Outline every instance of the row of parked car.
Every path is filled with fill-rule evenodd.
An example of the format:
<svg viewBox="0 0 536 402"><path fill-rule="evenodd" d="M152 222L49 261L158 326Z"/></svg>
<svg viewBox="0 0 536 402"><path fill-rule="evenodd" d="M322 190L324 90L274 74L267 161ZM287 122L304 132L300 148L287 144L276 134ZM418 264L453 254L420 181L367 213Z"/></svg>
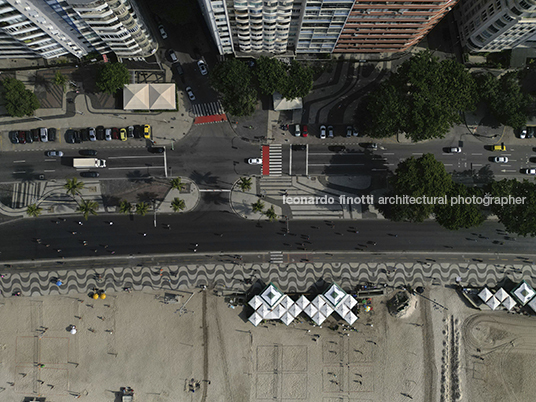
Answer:
<svg viewBox="0 0 536 402"><path fill-rule="evenodd" d="M519 138L522 139L530 139L534 137L536 133L536 127L532 126L527 126L529 127L523 127L520 132L519 134Z"/></svg>
<svg viewBox="0 0 536 402"><path fill-rule="evenodd" d="M122 128L112 127L114 128L106 128L102 126L79 129L70 129L65 132L66 143L80 143L84 141L99 141L103 140L107 141L116 140L127 141L128 138L142 138L151 139L151 125L135 125Z"/></svg>
<svg viewBox="0 0 536 402"><path fill-rule="evenodd" d="M23 144L37 142L47 142L56 140L56 136L57 130L54 128L38 128L27 131L10 131L9 134L10 141L14 144Z"/></svg>
<svg viewBox="0 0 536 402"><path fill-rule="evenodd" d="M322 139L330 138L334 138L335 134L334 133L334 127L330 125L326 126L327 125L320 125L320 131L319 138ZM300 127L299 123L294 126L294 135L297 137L308 137L308 128L306 124ZM347 126L344 136L347 138L352 137L356 137L359 135L358 130L351 126Z"/></svg>

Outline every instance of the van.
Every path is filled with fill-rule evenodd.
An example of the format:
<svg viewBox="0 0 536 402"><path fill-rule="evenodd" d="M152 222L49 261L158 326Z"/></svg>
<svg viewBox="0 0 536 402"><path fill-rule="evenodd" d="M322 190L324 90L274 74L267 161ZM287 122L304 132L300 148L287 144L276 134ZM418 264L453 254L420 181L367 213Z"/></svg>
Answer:
<svg viewBox="0 0 536 402"><path fill-rule="evenodd" d="M504 143L500 143L502 144L493 145L493 146L492 150L495 151L506 151L506 145L505 147Z"/></svg>

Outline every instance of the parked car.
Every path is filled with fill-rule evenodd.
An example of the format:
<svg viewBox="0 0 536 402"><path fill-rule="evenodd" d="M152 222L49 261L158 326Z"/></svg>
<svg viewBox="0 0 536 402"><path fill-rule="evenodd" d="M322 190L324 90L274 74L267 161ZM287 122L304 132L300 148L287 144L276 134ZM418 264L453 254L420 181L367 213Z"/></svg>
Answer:
<svg viewBox="0 0 536 402"><path fill-rule="evenodd" d="M363 144L363 146L366 150L367 149L376 150L378 148L378 144L376 143L367 143Z"/></svg>
<svg viewBox="0 0 536 402"><path fill-rule="evenodd" d="M121 141L127 141L127 130L125 128L121 128L120 131L120 137Z"/></svg>
<svg viewBox="0 0 536 402"><path fill-rule="evenodd" d="M203 60L199 60L197 63L200 73L204 76L208 74L207 66Z"/></svg>
<svg viewBox="0 0 536 402"><path fill-rule="evenodd" d="M348 138L353 136L353 127L351 126L347 126L346 131L346 137Z"/></svg>
<svg viewBox="0 0 536 402"><path fill-rule="evenodd" d="M95 156L97 155L97 151L95 150L85 149L87 150L80 150L79 153L80 155L87 156Z"/></svg>
<svg viewBox="0 0 536 402"><path fill-rule="evenodd" d="M448 150L449 153L461 153L462 151L463 150L459 147L449 147Z"/></svg>
<svg viewBox="0 0 536 402"><path fill-rule="evenodd" d="M106 128L108 129L105 129L105 140L107 141L111 141L112 139L112 130L110 128Z"/></svg>
<svg viewBox="0 0 536 402"><path fill-rule="evenodd" d="M521 169L521 172L527 175L536 175L536 169L534 168L524 168L526 169Z"/></svg>
<svg viewBox="0 0 536 402"><path fill-rule="evenodd" d="M295 124L294 131L294 133L296 137L300 137L301 135L300 125L299 124Z"/></svg>
<svg viewBox="0 0 536 402"><path fill-rule="evenodd" d="M98 172L90 171L84 171L86 172L82 172L79 174L83 177L94 178L99 177L99 173Z"/></svg>
<svg viewBox="0 0 536 402"><path fill-rule="evenodd" d="M321 126L320 127L320 139L325 139L326 137L326 127L327 126L323 125Z"/></svg>
<svg viewBox="0 0 536 402"><path fill-rule="evenodd" d="M166 150L165 149L164 147L150 147L149 150L149 152L154 153L162 153Z"/></svg>
<svg viewBox="0 0 536 402"><path fill-rule="evenodd" d="M507 163L508 161L508 157L504 156L498 156L494 158L494 162L497 163Z"/></svg>
<svg viewBox="0 0 536 402"><path fill-rule="evenodd" d="M303 137L307 137L308 135L308 129L307 125L303 125L302 130L302 135Z"/></svg>
<svg viewBox="0 0 536 402"><path fill-rule="evenodd" d="M191 87L186 87L186 91L190 100L192 101L196 101L194 100L196 99Z"/></svg>
<svg viewBox="0 0 536 402"><path fill-rule="evenodd" d="M19 131L18 134L18 139L20 144L26 144L26 135L25 131Z"/></svg>
<svg viewBox="0 0 536 402"><path fill-rule="evenodd" d="M56 139L56 132L57 132L56 128L49 128L48 131L48 140L51 141L55 141Z"/></svg>
<svg viewBox="0 0 536 402"><path fill-rule="evenodd" d="M119 140L120 138L119 133L119 129L115 127L113 127L112 130L112 138L115 140Z"/></svg>
<svg viewBox="0 0 536 402"><path fill-rule="evenodd" d="M358 137L359 135L358 129L356 128L354 128L353 131L353 135L354 137Z"/></svg>
<svg viewBox="0 0 536 402"><path fill-rule="evenodd" d="M84 128L80 130L81 137L82 141L90 141L89 133L89 129Z"/></svg>
<svg viewBox="0 0 536 402"><path fill-rule="evenodd" d="M11 143L16 144L20 143L19 142L18 136L18 132L16 131L10 131L9 134L9 136Z"/></svg>
<svg viewBox="0 0 536 402"><path fill-rule="evenodd" d="M128 126L127 131L127 137L130 138L134 138L134 126Z"/></svg>
<svg viewBox="0 0 536 402"><path fill-rule="evenodd" d="M26 141L28 143L33 143L33 137L31 131L25 131Z"/></svg>
<svg viewBox="0 0 536 402"><path fill-rule="evenodd" d="M95 128L89 128L89 140L91 141L95 141L97 140Z"/></svg>
<svg viewBox="0 0 536 402"><path fill-rule="evenodd" d="M262 164L262 159L260 158L249 158L248 160L248 164L253 165L257 165Z"/></svg>
<svg viewBox="0 0 536 402"><path fill-rule="evenodd" d="M145 126L144 124L144 138L149 139L151 138L151 126L146 124Z"/></svg>
<svg viewBox="0 0 536 402"><path fill-rule="evenodd" d="M81 131L75 130L73 131L74 139L75 143L81 143L82 141Z"/></svg>
<svg viewBox="0 0 536 402"><path fill-rule="evenodd" d="M104 140L104 133L105 131L103 126L97 126L96 129L96 136L97 140L101 141Z"/></svg>
<svg viewBox="0 0 536 402"><path fill-rule="evenodd" d="M31 131L34 143L35 142L39 142L40 140L40 138L39 129L31 129Z"/></svg>
<svg viewBox="0 0 536 402"><path fill-rule="evenodd" d="M534 137L536 127L532 126L528 126L530 127L527 127L527 138L529 139Z"/></svg>
<svg viewBox="0 0 536 402"><path fill-rule="evenodd" d="M328 126L328 138L333 138L334 136L334 130L333 126L329 125L331 126Z"/></svg>
<svg viewBox="0 0 536 402"><path fill-rule="evenodd" d="M164 40L168 38L168 36L165 30L163 25L159 25L158 28L161 36Z"/></svg>
<svg viewBox="0 0 536 402"><path fill-rule="evenodd" d="M48 130L45 128L40 128L40 138L41 142L48 142Z"/></svg>
<svg viewBox="0 0 536 402"><path fill-rule="evenodd" d="M51 157L61 157L65 154L62 151L52 150L45 152L45 155Z"/></svg>
<svg viewBox="0 0 536 402"><path fill-rule="evenodd" d="M527 127L523 127L520 132L519 137L521 139L525 139L527 136Z"/></svg>
<svg viewBox="0 0 536 402"><path fill-rule="evenodd" d="M65 139L67 143L71 143L71 144L75 143L74 135L74 131L72 130L67 130L65 133Z"/></svg>
<svg viewBox="0 0 536 402"><path fill-rule="evenodd" d="M142 138L143 134L143 126L139 125L135 125L134 128L134 137L137 138Z"/></svg>
<svg viewBox="0 0 536 402"><path fill-rule="evenodd" d="M168 55L169 60L173 63L177 62L178 60L177 56L174 51L173 49L169 49L167 53Z"/></svg>
<svg viewBox="0 0 536 402"><path fill-rule="evenodd" d="M184 73L184 71L180 63L178 62L177 62L172 65L172 68L175 74L179 75L183 75Z"/></svg>

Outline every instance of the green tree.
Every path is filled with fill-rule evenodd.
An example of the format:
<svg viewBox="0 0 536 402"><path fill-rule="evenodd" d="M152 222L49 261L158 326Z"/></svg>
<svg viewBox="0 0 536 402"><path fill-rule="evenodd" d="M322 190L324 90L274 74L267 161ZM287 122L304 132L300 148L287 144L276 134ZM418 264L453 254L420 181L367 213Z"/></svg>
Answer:
<svg viewBox="0 0 536 402"><path fill-rule="evenodd" d="M365 127L366 134L374 138L385 138L390 137L398 133L401 128L406 126L406 117L409 112L409 105L404 101L403 96L391 82L385 82L380 85L378 93L382 93L383 97L377 96L372 96L367 99L367 113L372 115L369 125ZM357 118L356 125L360 125L360 114L357 114Z"/></svg>
<svg viewBox="0 0 536 402"><path fill-rule="evenodd" d="M236 59L230 59L216 65L210 76L210 82L214 89L222 94L222 105L231 115L238 116L247 116L252 114L255 110L257 102L257 93L255 89L251 87L251 81L252 75L251 71L244 62Z"/></svg>
<svg viewBox="0 0 536 402"><path fill-rule="evenodd" d="M272 222L276 220L277 220L277 215L275 211L274 206L271 206L268 210L264 212L264 213L271 223Z"/></svg>
<svg viewBox="0 0 536 402"><path fill-rule="evenodd" d="M119 208L119 212L125 214L131 213L132 211L132 204L129 202L125 200L122 200L120 203Z"/></svg>
<svg viewBox="0 0 536 402"><path fill-rule="evenodd" d="M103 92L108 93L113 95L120 90L127 84L131 81L130 80L128 69L121 63L105 63L101 68L98 73L97 80L96 84L98 89Z"/></svg>
<svg viewBox="0 0 536 402"><path fill-rule="evenodd" d="M417 159L414 157L409 158L399 164L394 176L389 180L393 188L394 195L414 197L442 197L451 191L453 186L453 182L451 176L446 172L444 164L436 160L433 154L425 154ZM435 210L435 204L429 203L414 204L404 203L398 203L400 204L390 205L390 218L394 220L401 220L415 222L421 222L430 217Z"/></svg>
<svg viewBox="0 0 536 402"><path fill-rule="evenodd" d="M67 77L63 75L60 71L56 71L55 73L54 82L55 85L62 87L63 90L65 90L65 88L67 81Z"/></svg>
<svg viewBox="0 0 536 402"><path fill-rule="evenodd" d="M143 216L144 216L148 213L150 206L150 205L144 202L140 202L136 204L136 214Z"/></svg>
<svg viewBox="0 0 536 402"><path fill-rule="evenodd" d="M260 212L262 213L264 209L265 205L260 199L256 202L251 204L253 212Z"/></svg>
<svg viewBox="0 0 536 402"><path fill-rule="evenodd" d="M282 79L287 75L285 64L274 58L270 58L262 55L256 62L255 74L257 77L259 84L259 88L264 95L273 95L274 91L279 91Z"/></svg>
<svg viewBox="0 0 536 402"><path fill-rule="evenodd" d="M80 181L79 182L77 178L72 178L74 179L68 179L66 180L66 184L64 184L64 188L67 190L67 194L68 194L74 197L76 195L80 195L80 191L84 188L84 183Z"/></svg>
<svg viewBox="0 0 536 402"><path fill-rule="evenodd" d="M451 230L457 230L461 228L467 228L477 226L484 222L485 218L479 205L475 203L470 203L466 204L462 203L451 204L450 202L444 205L437 205L435 209L435 217L437 222L442 226ZM465 198L475 196L480 197L484 194L481 188L469 188L462 184L454 183L451 191L447 195L447 199L450 200L454 197L460 196Z"/></svg>
<svg viewBox="0 0 536 402"><path fill-rule="evenodd" d="M6 109L9 115L15 117L32 116L35 110L37 110L40 106L37 96L31 91L25 88L24 84L20 81L14 78L8 77L3 80L2 83L4 100Z"/></svg>
<svg viewBox="0 0 536 402"><path fill-rule="evenodd" d="M514 179L505 179L497 182L492 182L488 189L492 197L524 197L524 203L518 203L510 202L503 205L493 204L491 206L492 211L498 216L499 220L505 227L508 232L515 233L524 236L536 237L536 185L528 180L518 181Z"/></svg>
<svg viewBox="0 0 536 402"><path fill-rule="evenodd" d="M176 189L180 191L185 187L185 185L182 181L180 177L176 177L178 178L173 178L170 182L171 187L172 189Z"/></svg>
<svg viewBox="0 0 536 402"><path fill-rule="evenodd" d="M247 191L251 189L252 185L252 179L250 178L245 177L241 177L239 181L238 180L238 185L242 191Z"/></svg>
<svg viewBox="0 0 536 402"><path fill-rule="evenodd" d="M82 213L86 221L88 218L90 214L95 215L97 215L98 205L99 204L95 201L87 200L82 200L77 209L78 212Z"/></svg>
<svg viewBox="0 0 536 402"><path fill-rule="evenodd" d="M40 216L42 212L42 208L38 207L37 204L32 204L27 206L27 210L26 211L27 215L32 217L36 217Z"/></svg>
<svg viewBox="0 0 536 402"><path fill-rule="evenodd" d="M178 212L184 210L186 207L185 201L179 198L174 198L171 204L171 206L174 212Z"/></svg>
<svg viewBox="0 0 536 402"><path fill-rule="evenodd" d="M309 94L313 86L313 69L295 60L292 60L287 74L284 75L279 81L278 90L285 99L290 100L297 98L302 98Z"/></svg>

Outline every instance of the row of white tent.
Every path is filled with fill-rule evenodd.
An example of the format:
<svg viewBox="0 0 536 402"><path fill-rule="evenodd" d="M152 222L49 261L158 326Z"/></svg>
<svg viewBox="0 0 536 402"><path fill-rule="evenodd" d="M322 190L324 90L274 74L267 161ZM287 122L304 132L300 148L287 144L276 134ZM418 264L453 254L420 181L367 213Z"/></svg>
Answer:
<svg viewBox="0 0 536 402"><path fill-rule="evenodd" d="M504 307L509 311L518 303L523 306L527 304L536 312L536 291L528 284L523 280L510 294L502 288L493 293L485 286L478 295L482 301L483 300L485 304L493 310L495 310L502 305Z"/></svg>
<svg viewBox="0 0 536 402"><path fill-rule="evenodd" d="M248 319L253 325L258 326L261 321L267 319L277 319L288 325L302 312L306 313L317 325L321 325L333 311L340 315L348 324L353 324L358 318L351 310L358 303L352 296L347 294L337 285L333 284L328 291L321 295L317 295L313 300L309 300L306 296L302 295L295 301L287 295L282 293L276 286L270 283L264 291L259 295L254 296L248 303L255 311Z"/></svg>

